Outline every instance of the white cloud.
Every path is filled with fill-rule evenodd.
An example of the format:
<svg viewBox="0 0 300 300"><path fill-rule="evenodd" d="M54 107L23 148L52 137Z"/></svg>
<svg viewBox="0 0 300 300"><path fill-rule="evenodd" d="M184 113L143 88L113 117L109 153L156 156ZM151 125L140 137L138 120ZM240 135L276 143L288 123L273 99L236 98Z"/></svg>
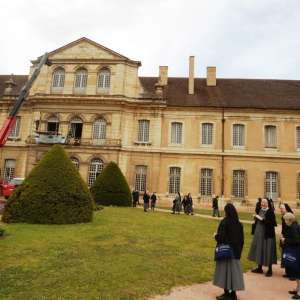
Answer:
<svg viewBox="0 0 300 300"><path fill-rule="evenodd" d="M196 74L204 77L206 65L216 65L219 77L244 77L300 79L300 62L298 30L300 26L300 21L297 15L300 5L298 0L283 1L279 0L163 0L130 0L126 1L116 0L75 0L71 1L47 0L11 0L0 2L0 24L1 28L0 43L0 74L27 74L31 60L47 51L51 51L83 36L87 36L99 43L131 58L142 61L142 67L140 71L142 75L156 76L158 72L158 65L169 65L170 76L187 76L188 55L195 55L197 66Z"/></svg>

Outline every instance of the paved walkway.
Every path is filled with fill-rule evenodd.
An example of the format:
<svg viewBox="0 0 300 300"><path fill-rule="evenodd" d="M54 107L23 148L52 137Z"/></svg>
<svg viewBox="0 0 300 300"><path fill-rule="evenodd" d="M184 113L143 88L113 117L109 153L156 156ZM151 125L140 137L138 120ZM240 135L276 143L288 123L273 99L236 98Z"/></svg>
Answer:
<svg viewBox="0 0 300 300"><path fill-rule="evenodd" d="M244 291L238 292L238 300L286 300L291 299L291 298L287 291L295 288L296 282L289 281L288 279L282 277L282 271L279 266L275 266L273 273L273 277L266 277L262 274L254 274L250 272L244 273L245 286L246 290ZM149 300L215 300L218 295L222 294L223 291L220 288L213 286L211 282L208 283L191 285L192 286L173 288L169 295L156 296Z"/></svg>

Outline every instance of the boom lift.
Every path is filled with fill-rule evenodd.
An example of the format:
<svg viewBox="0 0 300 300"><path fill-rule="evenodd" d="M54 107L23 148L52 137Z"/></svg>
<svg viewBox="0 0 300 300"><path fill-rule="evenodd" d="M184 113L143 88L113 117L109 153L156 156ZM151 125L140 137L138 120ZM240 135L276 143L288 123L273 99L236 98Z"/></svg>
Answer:
<svg viewBox="0 0 300 300"><path fill-rule="evenodd" d="M9 114L8 118L5 121L0 131L0 147L4 146L10 133L14 126L16 122L16 117L21 107L26 100L27 95L28 96L30 89L35 81L40 72L40 71L44 64L48 65L50 67L51 63L48 59L48 53L45 53L40 60L38 65L35 69L32 75L25 85L22 88L19 95L14 104L12 109Z"/></svg>

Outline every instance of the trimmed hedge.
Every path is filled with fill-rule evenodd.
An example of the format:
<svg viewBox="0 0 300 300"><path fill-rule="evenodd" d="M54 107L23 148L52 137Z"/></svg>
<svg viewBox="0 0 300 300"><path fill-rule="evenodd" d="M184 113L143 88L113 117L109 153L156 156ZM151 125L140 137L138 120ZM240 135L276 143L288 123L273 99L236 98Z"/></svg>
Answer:
<svg viewBox="0 0 300 300"><path fill-rule="evenodd" d="M93 213L93 201L87 186L81 177L79 173L67 155L62 146L58 145L54 145L45 155L36 167L31 172L20 187L17 188L8 200L3 213L2 221L8 223L14 223L18 222L48 224L68 224L86 222L91 222Z"/></svg>
<svg viewBox="0 0 300 300"><path fill-rule="evenodd" d="M94 183L91 188L91 192L96 203L102 205L125 206L132 206L131 194L130 189L126 180L120 169L116 163L110 162L96 179Z"/></svg>

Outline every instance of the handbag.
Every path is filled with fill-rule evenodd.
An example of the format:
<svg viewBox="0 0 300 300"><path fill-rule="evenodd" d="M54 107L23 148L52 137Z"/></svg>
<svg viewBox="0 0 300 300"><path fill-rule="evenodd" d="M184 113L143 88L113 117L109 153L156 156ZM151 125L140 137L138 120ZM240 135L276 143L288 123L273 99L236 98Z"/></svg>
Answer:
<svg viewBox="0 0 300 300"><path fill-rule="evenodd" d="M230 245L226 244L219 244L221 245L217 245L215 249L215 259L216 261L221 260L231 259L234 258L234 254L232 249Z"/></svg>
<svg viewBox="0 0 300 300"><path fill-rule="evenodd" d="M299 253L299 247L286 247L284 248L283 257L283 263L285 268L288 268L298 272L300 272L300 268Z"/></svg>

